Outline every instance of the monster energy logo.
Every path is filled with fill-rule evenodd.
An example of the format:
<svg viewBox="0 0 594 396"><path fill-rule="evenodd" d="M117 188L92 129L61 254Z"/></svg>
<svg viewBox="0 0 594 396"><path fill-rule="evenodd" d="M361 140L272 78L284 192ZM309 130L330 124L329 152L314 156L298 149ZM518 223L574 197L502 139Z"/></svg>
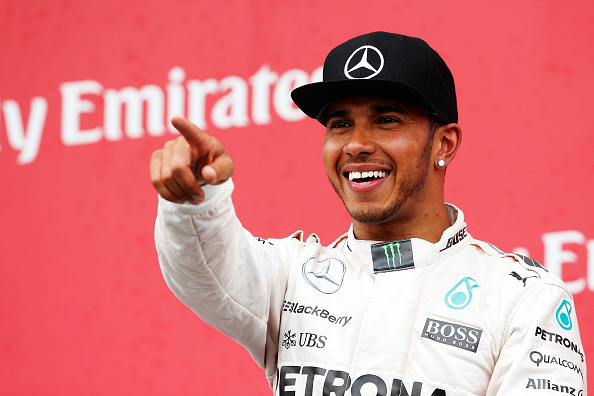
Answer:
<svg viewBox="0 0 594 396"><path fill-rule="evenodd" d="M383 246L386 257L388 268L392 268L391 267L390 261L392 261L392 266L393 266L395 270L396 268L401 266L402 264L402 258L400 250L400 244L401 243L398 242L394 243L390 243L387 245ZM395 247L398 254L398 266L396 265L395 258Z"/></svg>
<svg viewBox="0 0 594 396"><path fill-rule="evenodd" d="M380 272L397 270L414 267L414 264L411 239L397 241L380 243L371 245L371 250L374 268L374 272Z"/></svg>

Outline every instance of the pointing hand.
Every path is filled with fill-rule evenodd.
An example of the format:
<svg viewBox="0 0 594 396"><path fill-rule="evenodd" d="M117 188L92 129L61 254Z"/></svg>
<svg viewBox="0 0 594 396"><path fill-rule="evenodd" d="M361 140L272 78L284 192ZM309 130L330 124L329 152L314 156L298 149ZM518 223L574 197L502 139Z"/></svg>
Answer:
<svg viewBox="0 0 594 396"><path fill-rule="evenodd" d="M204 198L204 193L200 186L207 184L213 185L222 183L230 178L234 172L234 164L231 158L225 151L221 143L215 138L207 134L182 116L174 116L171 120L172 125L183 135L171 141L166 142L163 148L154 152L151 158L150 171L152 184L159 194L165 199L172 202L181 203L187 201L194 204L200 203Z"/></svg>

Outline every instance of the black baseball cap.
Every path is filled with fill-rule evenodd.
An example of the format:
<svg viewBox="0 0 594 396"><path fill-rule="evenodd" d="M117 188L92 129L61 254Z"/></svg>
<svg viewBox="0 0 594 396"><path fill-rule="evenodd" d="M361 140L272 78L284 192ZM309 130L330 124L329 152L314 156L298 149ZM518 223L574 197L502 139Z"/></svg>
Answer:
<svg viewBox="0 0 594 396"><path fill-rule="evenodd" d="M421 109L436 117L446 124L458 122L457 104L453 76L442 58L423 39L379 31L359 36L349 40L333 49L326 58L323 69L323 81L309 84L294 89L291 94L294 102L305 114L323 123L323 114L328 105L334 101L350 97L365 96L384 97L399 101Z"/></svg>

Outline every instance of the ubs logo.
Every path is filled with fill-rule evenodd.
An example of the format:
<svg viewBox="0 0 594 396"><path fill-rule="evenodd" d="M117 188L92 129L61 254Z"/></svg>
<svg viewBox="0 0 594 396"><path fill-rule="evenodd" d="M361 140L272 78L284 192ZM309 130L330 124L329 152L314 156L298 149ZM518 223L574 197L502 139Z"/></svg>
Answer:
<svg viewBox="0 0 594 396"><path fill-rule="evenodd" d="M282 346L289 349L298 345L299 347L316 348L321 349L326 346L327 336L310 333L307 332L303 333L294 333L288 330L284 335Z"/></svg>
<svg viewBox="0 0 594 396"><path fill-rule="evenodd" d="M384 59L382 54L376 47L368 45L364 45L355 50L350 56L345 64L344 73L347 78L352 79L370 79L380 73L384 65Z"/></svg>

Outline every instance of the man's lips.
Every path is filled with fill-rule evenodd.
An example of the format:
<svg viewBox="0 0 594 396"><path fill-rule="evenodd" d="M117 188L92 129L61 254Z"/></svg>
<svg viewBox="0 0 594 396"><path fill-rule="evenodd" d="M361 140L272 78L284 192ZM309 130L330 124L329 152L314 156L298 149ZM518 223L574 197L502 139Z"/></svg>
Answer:
<svg viewBox="0 0 594 396"><path fill-rule="evenodd" d="M376 164L371 164L367 164L349 165L344 167L342 174L345 179L348 186L354 191L362 193L370 192L381 185L391 173L390 170Z"/></svg>
<svg viewBox="0 0 594 396"><path fill-rule="evenodd" d="M370 159L359 161L354 159L350 159L340 164L337 168L337 172L348 188L350 190L357 193L370 193L381 186L389 177L393 172L393 167L391 163L381 159Z"/></svg>

